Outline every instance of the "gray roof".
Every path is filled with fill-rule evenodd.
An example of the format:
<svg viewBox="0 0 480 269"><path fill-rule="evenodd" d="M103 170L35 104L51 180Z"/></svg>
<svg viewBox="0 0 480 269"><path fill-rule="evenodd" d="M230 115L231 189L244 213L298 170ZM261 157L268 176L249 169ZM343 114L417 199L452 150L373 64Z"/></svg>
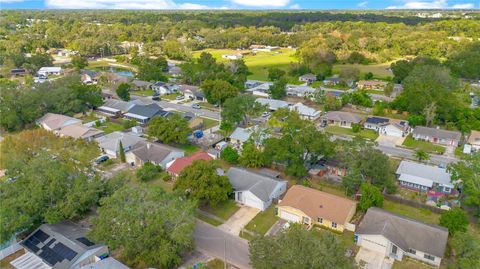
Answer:
<svg viewBox="0 0 480 269"><path fill-rule="evenodd" d="M147 118L151 118L158 115L163 116L168 114L168 112L164 110L159 106L155 103L151 103L153 104L145 105L135 105L131 108L128 111L129 114L133 114L142 116Z"/></svg>
<svg viewBox="0 0 480 269"><path fill-rule="evenodd" d="M304 79L314 80L316 79L316 75L315 75L311 73L307 73L309 74L305 74L299 77L302 78L306 78Z"/></svg>
<svg viewBox="0 0 480 269"><path fill-rule="evenodd" d="M292 103L281 100L272 99L262 98L257 98L256 101L257 102L263 105L267 105L271 110L276 110L280 108L290 107L288 106L292 105Z"/></svg>
<svg viewBox="0 0 480 269"><path fill-rule="evenodd" d="M234 139L238 140L243 143L244 142L246 142L250 137L253 132L253 130L254 129L237 127L234 131L229 137L230 139Z"/></svg>
<svg viewBox="0 0 480 269"><path fill-rule="evenodd" d="M131 151L134 155L143 161L147 162L151 161L156 163L160 163L165 160L168 155L173 152L183 152L182 150L178 149L165 145L157 143L152 143L144 141L140 141L134 145Z"/></svg>
<svg viewBox="0 0 480 269"><path fill-rule="evenodd" d="M80 267L80 269L130 269L130 268L112 257L108 257L108 258L101 260L97 262L93 263Z"/></svg>
<svg viewBox="0 0 480 269"><path fill-rule="evenodd" d="M144 103L140 100L138 99L127 102L120 100L113 99L109 99L101 106L106 107L112 108L125 112L132 108L135 105L144 105Z"/></svg>
<svg viewBox="0 0 480 269"><path fill-rule="evenodd" d="M147 81L137 80L133 80L132 83L133 84L138 87L150 87L153 83Z"/></svg>
<svg viewBox="0 0 480 269"><path fill-rule="evenodd" d="M427 127L421 126L416 126L413 132L414 135L420 135L439 138L441 139L452 140L460 140L461 136L461 133L457 131L450 131L446 130Z"/></svg>
<svg viewBox="0 0 480 269"><path fill-rule="evenodd" d="M285 181L279 181L273 178L263 175L244 169L233 167L228 170L226 174L230 181L234 190L239 191L249 191L263 201L267 201L271 198L269 197L279 184L285 184Z"/></svg>
<svg viewBox="0 0 480 269"><path fill-rule="evenodd" d="M96 139L100 147L106 149L111 150L117 152L119 149L119 144L121 140L123 148L128 148L133 146L137 143L141 141L145 141L145 139L133 134L116 131L106 135L100 137Z"/></svg>
<svg viewBox="0 0 480 269"><path fill-rule="evenodd" d="M347 112L339 111L329 111L322 117L329 120L338 121L344 121L353 123L357 123L361 122L362 118L359 115Z"/></svg>
<svg viewBox="0 0 480 269"><path fill-rule="evenodd" d="M410 248L440 257L444 256L445 249L448 237L448 230L442 227L425 223L399 215L377 208L373 207L369 208L362 221L357 228L355 232L357 234L382 235L397 246L406 251Z"/></svg>
<svg viewBox="0 0 480 269"><path fill-rule="evenodd" d="M402 161L397 169L396 174L406 177L410 178L409 182L410 181L419 181L417 182L411 182L423 185L425 185L425 180L441 184L453 186L451 182L451 175L447 172L445 168L441 168L409 161Z"/></svg>

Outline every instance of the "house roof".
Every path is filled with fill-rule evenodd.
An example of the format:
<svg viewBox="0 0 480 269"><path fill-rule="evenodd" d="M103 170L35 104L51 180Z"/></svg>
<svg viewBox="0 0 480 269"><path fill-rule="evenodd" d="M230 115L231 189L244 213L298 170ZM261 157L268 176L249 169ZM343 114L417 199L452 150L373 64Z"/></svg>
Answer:
<svg viewBox="0 0 480 269"><path fill-rule="evenodd" d="M191 91L193 93L200 91L202 90L197 86L189 85L181 85L179 86L179 90L180 92Z"/></svg>
<svg viewBox="0 0 480 269"><path fill-rule="evenodd" d="M151 103L153 104L145 105L135 105L131 108L129 109L127 114L125 115L129 115L132 116L137 115L148 119L158 115L164 116L168 114L168 112L164 110L159 106L155 103Z"/></svg>
<svg viewBox="0 0 480 269"><path fill-rule="evenodd" d="M385 86L389 83L383 81L375 80L361 80L357 82L358 85L369 86Z"/></svg>
<svg viewBox="0 0 480 269"><path fill-rule="evenodd" d="M340 82L340 78L338 77L328 77L330 78L325 78L324 81L331 82L338 82L336 83Z"/></svg>
<svg viewBox="0 0 480 269"><path fill-rule="evenodd" d="M160 163L165 160L168 155L173 152L183 152L182 150L178 149L165 145L157 143L152 143L145 141L140 141L135 144L130 152L140 159L144 162L148 162L151 161L156 163Z"/></svg>
<svg viewBox="0 0 480 269"><path fill-rule="evenodd" d="M313 93L317 90L315 88L307 86L289 85L287 85L287 92L297 94L302 94L304 95L308 93Z"/></svg>
<svg viewBox="0 0 480 269"><path fill-rule="evenodd" d="M344 224L348 222L352 210L354 210L356 206L355 202L348 199L310 188L299 185L293 185L287 192L284 198L280 201L279 206L289 206L300 210L313 219L317 219L319 217L333 221L340 224Z"/></svg>
<svg viewBox="0 0 480 269"><path fill-rule="evenodd" d="M108 99L100 108L99 106L100 109L105 108L111 108L125 112L132 108L135 105L144 105L144 104L141 100L137 99L127 102L120 100L112 99Z"/></svg>
<svg viewBox="0 0 480 269"><path fill-rule="evenodd" d="M304 79L315 80L316 78L316 76L314 74L310 73L306 74L305 74L299 77L300 78Z"/></svg>
<svg viewBox="0 0 480 269"><path fill-rule="evenodd" d="M189 166L194 162L192 161L200 160L204 160L208 161L209 160L213 160L213 159L208 153L204 152L198 152L196 153L195 153L190 156L185 157L176 159L167 169L167 171L176 175L180 174L183 169Z"/></svg>
<svg viewBox="0 0 480 269"><path fill-rule="evenodd" d="M82 255L87 252L102 247L102 245L97 245L86 239L87 229L75 224L71 222L64 222L56 224L43 224L25 239L20 244L42 261L44 264L56 269L64 269L71 268ZM16 260L11 263L17 263L16 268L37 268L31 266L24 260ZM31 255L23 258L32 259ZM43 268L41 264L39 268Z"/></svg>
<svg viewBox="0 0 480 269"><path fill-rule="evenodd" d="M119 151L119 145L121 140L123 148L128 148L133 146L137 143L141 141L145 141L145 139L136 135L130 134L132 133L127 133L116 131L101 137L97 138L96 139L100 147L109 150L115 151L115 152Z"/></svg>
<svg viewBox="0 0 480 269"><path fill-rule="evenodd" d="M41 67L38 71L38 73L51 72L59 72L63 69L60 67Z"/></svg>
<svg viewBox="0 0 480 269"><path fill-rule="evenodd" d="M268 201L272 193L277 187L280 184L285 184L285 181L280 181L268 176L256 173L252 171L245 169L235 167L231 167L226 174L230 181L234 190L239 191L249 191L261 200L264 201Z"/></svg>
<svg viewBox="0 0 480 269"><path fill-rule="evenodd" d="M390 122L390 119L386 118L379 117L373 116L369 116L365 121L365 123L375 124L379 124L379 125Z"/></svg>
<svg viewBox="0 0 480 269"><path fill-rule="evenodd" d="M153 83L147 81L137 80L136 79L132 81L132 85L133 84L138 87L148 87L152 85Z"/></svg>
<svg viewBox="0 0 480 269"><path fill-rule="evenodd" d="M293 104L292 103L281 100L272 99L262 98L257 98L256 101L257 102L263 105L267 105L271 110L276 110L280 108L284 108L289 106Z"/></svg>
<svg viewBox="0 0 480 269"><path fill-rule="evenodd" d="M109 257L102 260L80 267L80 269L130 269L130 268L112 257Z"/></svg>
<svg viewBox="0 0 480 269"><path fill-rule="evenodd" d="M461 137L461 133L457 131L450 131L446 130L427 127L422 126L418 126L413 130L414 135L420 135L439 138L441 139L452 140L460 140Z"/></svg>
<svg viewBox="0 0 480 269"><path fill-rule="evenodd" d="M329 120L338 121L344 121L353 123L357 123L361 122L362 118L359 115L347 112L339 111L329 111L322 117Z"/></svg>
<svg viewBox="0 0 480 269"><path fill-rule="evenodd" d="M440 257L444 256L445 249L448 237L448 230L442 227L425 223L386 211L378 208L373 207L369 208L362 221L356 229L356 234L378 235L382 235L406 252L410 248Z"/></svg>
<svg viewBox="0 0 480 269"><path fill-rule="evenodd" d="M467 142L468 143L472 145L480 145L480 131L474 131L472 130Z"/></svg>
<svg viewBox="0 0 480 269"><path fill-rule="evenodd" d="M229 137L230 139L234 139L238 140L243 143L244 142L246 142L250 137L253 131L251 128L245 128L237 127L234 131Z"/></svg>
<svg viewBox="0 0 480 269"><path fill-rule="evenodd" d="M83 75L84 74L90 76L92 78L94 78L98 76L99 74L100 73L90 70L86 69L82 69L80 73Z"/></svg>
<svg viewBox="0 0 480 269"><path fill-rule="evenodd" d="M70 125L63 127L58 131L60 135L76 138L76 139L81 138L87 138L98 135L104 133L103 131L90 127L89 127L82 125Z"/></svg>
<svg viewBox="0 0 480 269"><path fill-rule="evenodd" d="M81 120L71 117L59 114L51 113L47 113L39 119L37 121L38 124L42 124L48 126L49 129L56 130L62 128L62 127L74 124L80 124Z"/></svg>
<svg viewBox="0 0 480 269"><path fill-rule="evenodd" d="M449 173L447 173L446 169L427 165L422 164L409 161L402 161L397 169L396 174L400 175L400 180L404 179L409 182L419 184L426 186L432 186L433 182L453 187L451 181L451 177Z"/></svg>
<svg viewBox="0 0 480 269"><path fill-rule="evenodd" d="M299 102L299 103L296 104L290 107L291 110L293 110L297 111L300 115L312 117L315 117L320 115L320 111L316 110L313 108L307 106Z"/></svg>

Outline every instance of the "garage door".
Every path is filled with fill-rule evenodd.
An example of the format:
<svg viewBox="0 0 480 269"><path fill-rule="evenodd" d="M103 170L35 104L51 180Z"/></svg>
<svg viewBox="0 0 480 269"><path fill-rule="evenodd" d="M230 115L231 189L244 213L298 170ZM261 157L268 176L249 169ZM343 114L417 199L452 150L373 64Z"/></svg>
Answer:
<svg viewBox="0 0 480 269"><path fill-rule="evenodd" d="M281 211L281 218L291 222L301 222L301 217L297 215L289 213L290 212Z"/></svg>
<svg viewBox="0 0 480 269"><path fill-rule="evenodd" d="M259 209L263 211L264 210L263 206L263 202L253 199L252 199L247 196L245 198L245 205Z"/></svg>
<svg viewBox="0 0 480 269"><path fill-rule="evenodd" d="M361 246L370 250L376 251L384 254L385 252L386 254L386 245L384 245L384 242L379 242L376 240L371 239L373 238L367 238L363 237L361 241Z"/></svg>

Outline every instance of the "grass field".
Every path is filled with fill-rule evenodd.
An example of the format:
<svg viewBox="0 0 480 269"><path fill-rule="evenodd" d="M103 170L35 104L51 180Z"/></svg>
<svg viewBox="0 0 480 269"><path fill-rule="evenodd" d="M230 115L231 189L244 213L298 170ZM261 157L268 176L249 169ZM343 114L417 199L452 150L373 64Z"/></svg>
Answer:
<svg viewBox="0 0 480 269"><path fill-rule="evenodd" d="M239 208L234 200L228 200L219 204L215 207L212 207L208 206L202 207L202 211L203 210L218 217L227 221Z"/></svg>
<svg viewBox="0 0 480 269"><path fill-rule="evenodd" d="M154 90L148 89L149 90L144 90L132 91L131 93L135 95L144 96L152 96L154 94Z"/></svg>
<svg viewBox="0 0 480 269"><path fill-rule="evenodd" d="M180 95L181 94L175 93L172 94L164 95L161 96L162 99L169 100L176 100L176 97Z"/></svg>
<svg viewBox="0 0 480 269"><path fill-rule="evenodd" d="M437 145L434 144L427 141L414 140L411 134L409 135L408 135L403 144L403 146L408 148L422 150L428 153L441 154L445 152L445 147Z"/></svg>
<svg viewBox="0 0 480 269"><path fill-rule="evenodd" d="M272 205L266 210L257 214L245 227L245 229L255 232L261 235L264 235L272 226L278 219L276 215L276 210L275 206Z"/></svg>
<svg viewBox="0 0 480 269"><path fill-rule="evenodd" d="M373 73L374 77L379 78L384 78L393 77L393 73L392 72L389 68L391 63L383 63L379 64L372 64L368 65L356 64L335 64L333 70L334 72L338 73L342 67L352 67L356 68L360 70L360 76L361 76L369 72Z"/></svg>
<svg viewBox="0 0 480 269"><path fill-rule="evenodd" d="M348 128L345 128L337 126L329 126L325 128L325 131L332 134L345 135L354 136L372 140L374 140L378 137L378 133L372 130L365 129L361 130L357 133L354 133L352 129Z"/></svg>
<svg viewBox="0 0 480 269"><path fill-rule="evenodd" d="M117 131L122 131L125 129L124 126L113 122L105 122L97 129L99 129L103 131L107 134Z"/></svg>

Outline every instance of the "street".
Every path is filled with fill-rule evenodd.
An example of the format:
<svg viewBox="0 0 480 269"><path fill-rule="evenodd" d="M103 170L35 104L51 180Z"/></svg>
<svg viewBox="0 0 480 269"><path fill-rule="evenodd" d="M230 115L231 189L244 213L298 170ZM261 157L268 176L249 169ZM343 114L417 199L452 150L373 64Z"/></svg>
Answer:
<svg viewBox="0 0 480 269"><path fill-rule="evenodd" d="M204 252L219 259L224 260L226 255L227 263L229 263L243 269L253 268L250 265L248 241L221 230L211 225L200 220L197 221L194 233L194 237L197 250Z"/></svg>
<svg viewBox="0 0 480 269"><path fill-rule="evenodd" d="M375 148L381 151L387 155L388 155L401 158L411 159L415 159L414 155L415 153L413 150L402 148L391 146L380 145L376 145ZM444 155L442 155L430 154L430 159L428 162L438 165L439 164L447 164L455 162L459 161L458 160L457 158Z"/></svg>

